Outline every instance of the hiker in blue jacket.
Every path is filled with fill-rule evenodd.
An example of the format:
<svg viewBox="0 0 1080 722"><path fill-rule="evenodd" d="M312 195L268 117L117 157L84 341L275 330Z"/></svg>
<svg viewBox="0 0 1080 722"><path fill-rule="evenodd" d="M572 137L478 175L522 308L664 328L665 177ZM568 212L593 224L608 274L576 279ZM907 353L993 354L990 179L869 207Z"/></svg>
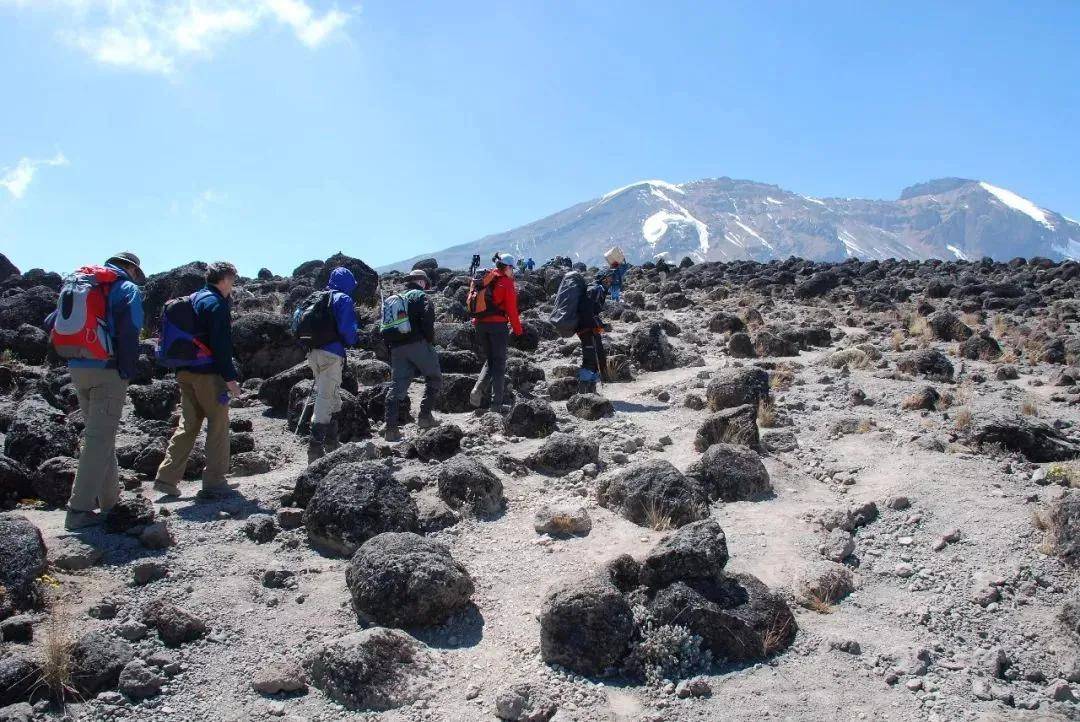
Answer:
<svg viewBox="0 0 1080 722"><path fill-rule="evenodd" d="M610 287L610 295L612 300L616 302L620 302L624 278L630 267L626 261L619 263L613 263L608 267L611 274Z"/></svg>
<svg viewBox="0 0 1080 722"><path fill-rule="evenodd" d="M602 380L607 380L607 355L600 336L611 327L600 319L614 276L611 270L603 270L596 274L594 282L590 284L582 296L578 310L578 325L577 334L581 343L582 364L578 374L578 393L595 393L597 383Z"/></svg>
<svg viewBox="0 0 1080 722"><path fill-rule="evenodd" d="M206 286L193 296L192 305L195 315L196 337L211 350L211 362L180 369L176 374L181 394L181 422L168 444L165 457L157 471L154 489L169 497L180 496L179 483L185 472L190 454L205 419L207 426L205 448L206 460L199 497L214 498L230 492L233 487L226 482L230 464L229 400L240 396L238 374L233 361L233 347L231 331L231 295L239 273L233 264L223 261L210 264L206 270Z"/></svg>
<svg viewBox="0 0 1080 722"><path fill-rule="evenodd" d="M104 349L99 355L108 358L69 358L67 362L85 424L78 465L65 517L65 529L74 530L97 524L100 519L93 509L109 512L119 498L120 490L115 444L129 381L135 376L140 352L140 336L144 318L140 286L146 279L137 256L129 251L110 256L104 266L80 269L92 274L101 284L109 284L105 304L105 321L109 339L99 339ZM50 332L56 330L57 314L55 310L45 321ZM84 342L91 343L86 335L78 334Z"/></svg>
<svg viewBox="0 0 1080 722"><path fill-rule="evenodd" d="M340 388L347 347L355 346L358 341L358 323L352 294L358 285L353 273L348 268L338 267L331 272L326 288L331 294L330 304L337 338L309 352L307 359L314 376L314 406L308 452L309 462L321 457L325 452L327 446L337 447L339 432L336 414L341 410Z"/></svg>

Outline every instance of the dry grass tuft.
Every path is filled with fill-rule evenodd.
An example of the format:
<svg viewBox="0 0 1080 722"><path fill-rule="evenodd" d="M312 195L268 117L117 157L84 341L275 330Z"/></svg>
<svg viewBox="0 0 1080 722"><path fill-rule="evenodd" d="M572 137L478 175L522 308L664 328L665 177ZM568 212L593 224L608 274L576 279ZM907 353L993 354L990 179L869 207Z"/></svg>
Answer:
<svg viewBox="0 0 1080 722"><path fill-rule="evenodd" d="M905 334L900 329L894 329L891 334L889 341L890 347L892 350L897 352L902 351L904 342L906 338Z"/></svg>
<svg viewBox="0 0 1080 722"><path fill-rule="evenodd" d="M788 364L781 363L776 366L769 375L769 385L771 390L776 391L786 390L790 388L794 380L795 374L794 368Z"/></svg>
<svg viewBox="0 0 1080 722"><path fill-rule="evenodd" d="M957 408L954 414L954 424L957 430L964 432L968 431L973 426L973 415L969 407L962 406Z"/></svg>
<svg viewBox="0 0 1080 722"><path fill-rule="evenodd" d="M833 605L823 596L815 592L808 592L801 600L802 604L807 608L820 614L831 614L834 610Z"/></svg>
<svg viewBox="0 0 1080 722"><path fill-rule="evenodd" d="M781 614L777 613L762 637L764 655L769 656L783 649L786 645L792 630L793 618L788 614L783 615L781 620Z"/></svg>
<svg viewBox="0 0 1080 722"><path fill-rule="evenodd" d="M867 418L863 418L858 421L856 428L856 433L862 434L869 433L873 429L874 423L871 419Z"/></svg>
<svg viewBox="0 0 1080 722"><path fill-rule="evenodd" d="M929 323L925 317L919 316L914 316L909 324L908 329L910 336L914 337L924 344L931 342L933 335L932 330Z"/></svg>
<svg viewBox="0 0 1080 722"><path fill-rule="evenodd" d="M759 427L766 428L772 428L776 425L777 415L775 402L772 397L768 397L759 401L757 413L757 423Z"/></svg>
<svg viewBox="0 0 1080 722"><path fill-rule="evenodd" d="M1080 466L1077 462L1053 463L1047 470L1046 478L1050 483L1075 488L1080 488Z"/></svg>
<svg viewBox="0 0 1080 722"><path fill-rule="evenodd" d="M663 509L660 505L653 501L643 507L646 522L650 528L656 531L668 531L674 528L674 526L671 515Z"/></svg>
<svg viewBox="0 0 1080 722"><path fill-rule="evenodd" d="M1038 417L1039 415L1039 408L1037 399L1033 397L1027 397L1021 402L1020 409L1020 413L1025 416Z"/></svg>
<svg viewBox="0 0 1080 722"><path fill-rule="evenodd" d="M70 611L64 601L54 595L49 602L49 614L44 626L45 634L40 657L41 675L35 686L47 689L50 697L61 702L79 698L72 682L72 648L74 643Z"/></svg>

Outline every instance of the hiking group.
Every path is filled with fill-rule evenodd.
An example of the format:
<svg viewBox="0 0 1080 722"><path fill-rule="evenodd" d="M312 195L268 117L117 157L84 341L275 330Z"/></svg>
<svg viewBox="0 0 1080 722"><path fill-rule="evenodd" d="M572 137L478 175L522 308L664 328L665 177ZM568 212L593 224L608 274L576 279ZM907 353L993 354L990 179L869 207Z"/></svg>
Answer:
<svg viewBox="0 0 1080 722"><path fill-rule="evenodd" d="M121 497L115 444L130 381L137 376L144 319L141 285L147 280L137 255L124 251L108 258L102 266L83 266L64 278L56 309L45 319L53 349L67 362L85 424L74 483L67 506L65 528L72 530L96 525ZM198 436L206 422L205 461L198 498L218 498L236 489L227 479L230 466L229 401L240 396L239 376L233 358L231 297L239 274L235 266L225 261L208 264L202 289L166 302L159 321L156 357L159 365L174 372L180 392L179 422L154 477L153 489L168 498L176 498ZM332 268L325 289L313 292L296 307L291 320L292 333L305 349L313 380L308 460L312 462L339 444L340 391L348 348L358 344L360 325L353 296L358 282L348 267ZM439 424L432 413L443 382L435 344L435 308L429 296L433 289L429 274L416 268L404 277L404 289L383 298L379 330L389 353L391 380L386 393L383 438L388 442L401 441L400 411L414 377L423 377L425 386L416 425L423 430ZM535 262L496 252L490 268L480 268L480 256L473 256L466 305L485 362L469 397L472 407L506 414L506 367L511 336L523 336L515 274L534 272ZM608 295L617 300L628 265L617 247L604 254L608 264L589 284L580 270L570 270L561 281L550 320L562 336L579 336L582 356L578 379L580 392L595 392L597 383L607 379L605 350L600 336L611 328L600 319Z"/></svg>

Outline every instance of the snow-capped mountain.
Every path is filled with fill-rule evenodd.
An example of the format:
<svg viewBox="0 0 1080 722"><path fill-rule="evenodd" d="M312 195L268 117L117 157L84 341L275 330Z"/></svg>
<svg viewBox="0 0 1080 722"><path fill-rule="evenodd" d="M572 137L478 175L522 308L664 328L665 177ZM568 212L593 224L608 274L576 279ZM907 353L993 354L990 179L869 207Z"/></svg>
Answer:
<svg viewBox="0 0 1080 722"><path fill-rule="evenodd" d="M406 268L420 258L434 256L445 266L465 267L475 252L486 262L494 251L509 251L540 262L559 254L589 263L599 263L603 252L612 245L620 245L631 262L638 263L661 255L675 262L687 255L696 260L774 259L795 256L816 260L871 259L976 259L986 256L1005 260L1016 257L1080 258L1080 223L1043 208L1010 191L985 182L955 178L939 179L906 188L897 201L809 197L753 181L718 178L675 184L656 179L636 182L519 228L394 264L390 268Z"/></svg>

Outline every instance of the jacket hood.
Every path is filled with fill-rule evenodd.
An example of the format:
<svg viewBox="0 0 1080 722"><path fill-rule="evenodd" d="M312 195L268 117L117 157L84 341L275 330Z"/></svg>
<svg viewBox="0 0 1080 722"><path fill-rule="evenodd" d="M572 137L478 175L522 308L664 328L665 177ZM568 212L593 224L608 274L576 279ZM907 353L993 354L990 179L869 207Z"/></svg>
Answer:
<svg viewBox="0 0 1080 722"><path fill-rule="evenodd" d="M342 292L351 295L357 286L357 282L352 272L346 268L342 267L337 267L331 273L327 285L328 289Z"/></svg>

